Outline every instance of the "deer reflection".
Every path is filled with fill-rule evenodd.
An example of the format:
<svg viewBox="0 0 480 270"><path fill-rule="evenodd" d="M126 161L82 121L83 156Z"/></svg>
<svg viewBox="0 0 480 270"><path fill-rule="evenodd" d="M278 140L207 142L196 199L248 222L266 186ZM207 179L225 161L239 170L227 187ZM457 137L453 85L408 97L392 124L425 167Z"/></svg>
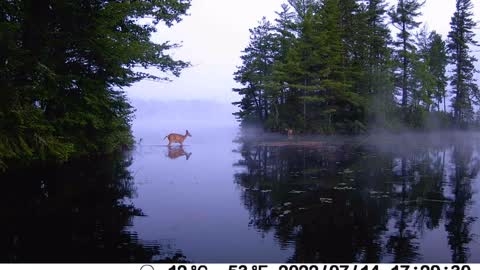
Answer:
<svg viewBox="0 0 480 270"><path fill-rule="evenodd" d="M182 156L185 156L187 161L189 159L192 153L191 152L189 153L185 152L183 146L179 146L175 147L169 146L168 149L168 154L167 156L171 159L176 159Z"/></svg>

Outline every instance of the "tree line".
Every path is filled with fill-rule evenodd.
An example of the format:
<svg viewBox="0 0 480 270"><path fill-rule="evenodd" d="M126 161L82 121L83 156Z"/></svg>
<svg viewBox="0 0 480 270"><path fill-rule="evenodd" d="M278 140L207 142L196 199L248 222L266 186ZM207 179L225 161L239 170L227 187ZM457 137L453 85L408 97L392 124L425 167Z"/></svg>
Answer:
<svg viewBox="0 0 480 270"><path fill-rule="evenodd" d="M435 31L430 31L418 21L424 3L417 0L400 0L393 6L389 7L385 0L289 0L281 8L273 22L263 18L256 27L250 30L250 42L241 55L242 64L234 74L234 79L242 86L232 90L240 95L241 100L233 103L240 108L235 114L243 125L255 125L271 131L281 131L287 128L302 132L325 133L362 133L373 127L390 130L409 128L427 129L434 128L462 128L471 126L477 121L474 106L480 101L479 88L474 78L476 60L472 53L472 48L477 45L474 35L473 3L469 0L456 0L456 9L451 19L451 29L446 39Z"/></svg>
<svg viewBox="0 0 480 270"><path fill-rule="evenodd" d="M177 44L166 42L160 44L150 41L150 35L156 31L156 26L161 23L169 27L180 20L190 6L190 0L152 0L148 1L134 0L121 1L103 0L69 0L59 1L53 0L0 1L0 170L8 161L55 160L66 160L72 157L108 153L133 143L130 127L133 109L126 98L123 88L143 79L165 80L170 75L178 76L181 70L190 64L186 62L173 59L167 52ZM154 76L143 70L148 67L154 67L162 71L165 77Z"/></svg>

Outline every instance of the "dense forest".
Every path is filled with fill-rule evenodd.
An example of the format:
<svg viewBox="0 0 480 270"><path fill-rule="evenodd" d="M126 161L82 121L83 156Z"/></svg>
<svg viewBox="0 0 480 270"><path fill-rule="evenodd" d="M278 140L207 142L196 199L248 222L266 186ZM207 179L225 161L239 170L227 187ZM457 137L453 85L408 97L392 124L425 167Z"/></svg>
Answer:
<svg viewBox="0 0 480 270"><path fill-rule="evenodd" d="M133 141L130 128L133 109L128 102L122 89L141 79L167 80L170 75L177 76L189 63L173 59L167 51L178 45L167 42L160 44L154 43L149 39L159 23L169 27L180 20L190 6L190 0L158 0L142 1L84 0L44 1L30 0L0 1L0 89L0 169L12 160L66 160L72 157L108 153L120 148L129 146ZM166 76L158 77L143 71L148 67L158 68Z"/></svg>
<svg viewBox="0 0 480 270"><path fill-rule="evenodd" d="M447 38L434 31L430 31L419 21L424 1L412 0L400 0L393 6L389 6L385 0L288 0L288 4L283 4L273 23L264 18L251 31L250 43L244 50L241 58L243 62L234 74L235 80L243 86L232 90L241 95L241 101L233 103L241 109L235 114L243 125L255 125L271 131L282 131L286 128L301 132L331 134L336 133L361 133L373 128L394 131L412 128L421 130L445 128L465 128L475 126L479 121L474 107L480 101L479 88L474 78L476 60L472 53L472 48L477 45L474 34L476 24L473 17L473 5L471 0L456 0L456 11L452 10L451 29Z"/></svg>

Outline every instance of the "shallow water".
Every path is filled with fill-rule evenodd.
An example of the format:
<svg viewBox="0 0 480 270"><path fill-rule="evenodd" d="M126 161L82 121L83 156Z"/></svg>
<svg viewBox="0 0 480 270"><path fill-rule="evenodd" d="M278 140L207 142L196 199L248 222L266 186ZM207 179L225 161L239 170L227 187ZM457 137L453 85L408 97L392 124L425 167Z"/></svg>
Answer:
<svg viewBox="0 0 480 270"><path fill-rule="evenodd" d="M480 134L448 133L431 135L374 136L359 138L295 138L290 141L283 137L265 138L256 135L245 141L236 140L238 129L226 128L209 132L199 129L190 131L194 136L187 139L184 147L167 148L159 131L136 130L136 136L143 139L133 151L101 160L77 161L63 166L30 168L3 175L4 193L0 198L0 210L4 221L0 227L0 260L24 262L35 261L115 262L178 261L213 262L480 262L480 194L480 154Z"/></svg>

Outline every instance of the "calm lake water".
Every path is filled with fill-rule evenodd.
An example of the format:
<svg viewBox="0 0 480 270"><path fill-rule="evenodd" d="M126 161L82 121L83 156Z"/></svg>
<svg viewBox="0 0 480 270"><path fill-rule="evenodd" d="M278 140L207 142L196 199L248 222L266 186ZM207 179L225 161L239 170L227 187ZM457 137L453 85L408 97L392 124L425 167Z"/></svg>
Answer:
<svg viewBox="0 0 480 270"><path fill-rule="evenodd" d="M271 138L251 135L248 140L237 140L237 128L224 128L209 132L199 129L190 131L193 137L187 139L184 147L167 148L162 140L165 133L137 130L135 135L143 140L130 152L98 160L75 161L60 167L41 167L18 170L2 175L3 193L0 199L2 218L0 225L0 262L129 262L166 261L223 262L480 262L480 135L460 133L451 134L388 136L353 138L295 138L289 141L285 137Z"/></svg>

